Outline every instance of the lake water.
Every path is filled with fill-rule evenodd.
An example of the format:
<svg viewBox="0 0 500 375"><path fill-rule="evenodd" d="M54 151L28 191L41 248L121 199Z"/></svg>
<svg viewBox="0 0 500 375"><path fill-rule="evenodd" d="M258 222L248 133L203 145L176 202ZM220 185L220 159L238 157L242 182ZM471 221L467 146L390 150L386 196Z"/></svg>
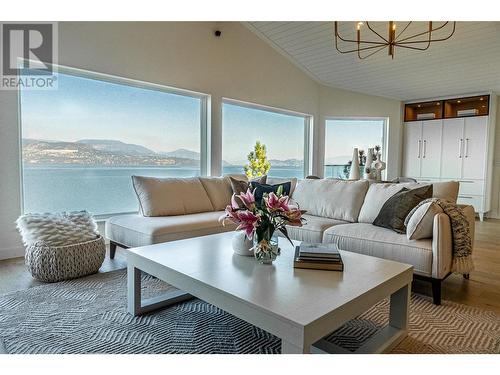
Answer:
<svg viewBox="0 0 500 375"><path fill-rule="evenodd" d="M131 175L136 175L156 177L189 177L199 174L198 169L182 168L131 167L117 168L71 167L25 167L23 176L24 188L24 212L48 212L82 210L86 210L96 215L101 215L126 212L134 212L138 210L138 203L131 182ZM303 177L302 168L273 168L270 175L274 177ZM243 168L236 166L224 167L224 174L231 173L243 173Z"/></svg>

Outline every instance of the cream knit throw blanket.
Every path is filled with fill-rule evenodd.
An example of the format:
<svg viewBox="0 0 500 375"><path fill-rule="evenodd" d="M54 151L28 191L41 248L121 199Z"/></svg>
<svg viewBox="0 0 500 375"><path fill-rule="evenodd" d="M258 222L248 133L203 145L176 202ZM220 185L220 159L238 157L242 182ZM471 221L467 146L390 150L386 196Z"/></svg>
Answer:
<svg viewBox="0 0 500 375"><path fill-rule="evenodd" d="M474 266L472 258L472 245L469 225L470 225L461 208L454 203L443 199L433 198L429 198L419 203L410 213L408 217L420 206L428 202L434 202L442 208L445 214L449 216L452 230L452 263L451 272L462 274L467 274L474 269Z"/></svg>

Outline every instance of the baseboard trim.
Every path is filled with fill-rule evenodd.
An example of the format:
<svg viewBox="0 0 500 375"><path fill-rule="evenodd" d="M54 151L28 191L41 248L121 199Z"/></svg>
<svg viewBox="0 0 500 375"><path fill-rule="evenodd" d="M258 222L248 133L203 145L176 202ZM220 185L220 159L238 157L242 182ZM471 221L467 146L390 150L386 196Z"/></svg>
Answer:
<svg viewBox="0 0 500 375"><path fill-rule="evenodd" d="M12 248L8 248L0 249L0 260L2 260L20 257L24 257L25 253L25 249L22 247L10 247Z"/></svg>

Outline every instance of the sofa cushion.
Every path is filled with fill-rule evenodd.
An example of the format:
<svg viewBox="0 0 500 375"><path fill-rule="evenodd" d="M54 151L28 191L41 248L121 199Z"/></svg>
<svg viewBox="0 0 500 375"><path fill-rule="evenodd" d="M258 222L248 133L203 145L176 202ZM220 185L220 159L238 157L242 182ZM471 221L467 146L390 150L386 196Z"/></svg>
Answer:
<svg viewBox="0 0 500 375"><path fill-rule="evenodd" d="M435 202L428 202L414 208L406 217L405 222L407 238L413 240L428 238L432 238L433 234L434 216L439 213L443 213L443 209Z"/></svg>
<svg viewBox="0 0 500 375"><path fill-rule="evenodd" d="M291 226L287 226L287 231L291 239L311 243L321 243L323 239L323 234L325 230L335 225L346 224L349 222L334 219L326 218L305 214L302 216L307 220L306 224L301 227Z"/></svg>
<svg viewBox="0 0 500 375"><path fill-rule="evenodd" d="M132 176L133 186L138 198L142 215L148 217L180 215L212 211L214 210L210 200L199 178L160 178L136 176Z"/></svg>
<svg viewBox="0 0 500 375"><path fill-rule="evenodd" d="M389 229L377 227L371 224L363 223L348 224L333 226L325 231L323 240L327 243L335 243L340 249L377 257L396 261L413 265L415 273L426 276L432 276L432 260L433 256L431 239L419 240L408 240L405 234L399 234Z"/></svg>
<svg viewBox="0 0 500 375"><path fill-rule="evenodd" d="M232 191L230 179L226 176L227 177L199 177L202 184L207 193L213 207L217 211L225 209L230 202L233 191Z"/></svg>
<svg viewBox="0 0 500 375"><path fill-rule="evenodd" d="M236 226L228 222L224 226L217 220L225 213L222 211L208 212L175 216L153 217L146 217L136 214L129 214L112 217L106 221L105 229L107 238L119 244L129 247L136 247L205 235L234 230Z"/></svg>
<svg viewBox="0 0 500 375"><path fill-rule="evenodd" d="M292 198L299 204L301 209L305 210L311 215L324 217L352 222L356 222L368 188L368 181L364 180L358 181L351 181L322 179L318 180L306 179L298 183Z"/></svg>
<svg viewBox="0 0 500 375"><path fill-rule="evenodd" d="M432 197L432 185L427 185L416 189L409 190L405 188L388 199L384 204L373 223L374 225L394 230L399 233L406 233L405 220L409 212L423 200Z"/></svg>
<svg viewBox="0 0 500 375"><path fill-rule="evenodd" d="M457 201L459 189L459 181L444 181L442 182L432 182L433 190L433 198L438 198L445 199L454 203L458 202ZM404 186L410 189L418 188L430 184L428 183L403 183Z"/></svg>
<svg viewBox="0 0 500 375"><path fill-rule="evenodd" d="M364 202L359 213L358 222L367 223L372 223L378 215L382 207L387 200L400 191L405 187L401 184L373 183L370 185L365 197Z"/></svg>

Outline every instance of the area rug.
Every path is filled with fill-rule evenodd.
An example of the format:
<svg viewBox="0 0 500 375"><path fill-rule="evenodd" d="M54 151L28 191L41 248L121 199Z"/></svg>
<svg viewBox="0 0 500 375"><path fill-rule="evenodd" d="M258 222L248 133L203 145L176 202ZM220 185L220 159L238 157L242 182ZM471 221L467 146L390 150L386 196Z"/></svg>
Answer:
<svg viewBox="0 0 500 375"><path fill-rule="evenodd" d="M0 296L0 348L9 353L114 353L118 354L139 353L256 353L269 354L280 353L281 345L278 338L215 307L198 299L194 299L141 317L133 317L126 312L126 271L121 270L70 281L44 285ZM434 306L428 298L413 294L411 303L409 336L392 353L500 353L500 316L480 309L445 301L442 306ZM386 324L388 315L388 300L379 303L364 314L348 323L330 335L328 340L349 350L353 351ZM143 275L144 295L149 296L168 290L170 286L148 275Z"/></svg>

